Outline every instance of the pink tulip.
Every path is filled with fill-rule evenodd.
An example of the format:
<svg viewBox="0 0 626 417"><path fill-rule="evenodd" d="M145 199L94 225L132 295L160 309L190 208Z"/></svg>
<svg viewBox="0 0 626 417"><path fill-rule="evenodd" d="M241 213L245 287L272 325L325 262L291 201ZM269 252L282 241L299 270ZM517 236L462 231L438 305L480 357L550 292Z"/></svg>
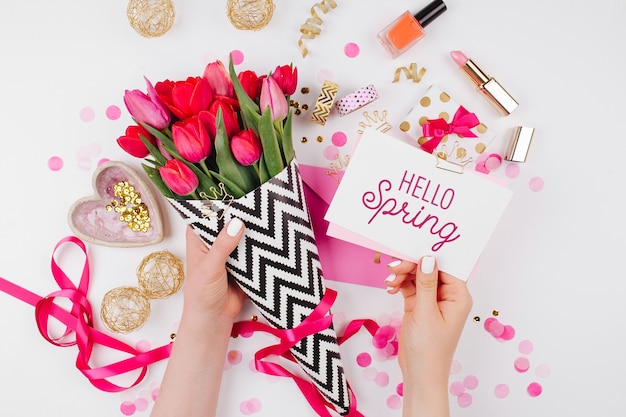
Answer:
<svg viewBox="0 0 626 417"><path fill-rule="evenodd" d="M275 70L271 75L280 87L284 95L291 95L295 92L297 85L298 77L297 68L294 68L290 65L285 65L283 66L277 66Z"/></svg>
<svg viewBox="0 0 626 417"><path fill-rule="evenodd" d="M205 69L203 76L209 83L215 96L222 96L230 98L235 98L235 94L233 85L229 75L221 61L218 60L208 64Z"/></svg>
<svg viewBox="0 0 626 417"><path fill-rule="evenodd" d="M124 102L129 112L137 121L145 123L154 128L160 130L168 126L171 120L170 113L159 97L156 91L148 79L144 77L147 85L148 95L139 90L126 90L124 96Z"/></svg>
<svg viewBox="0 0 626 417"><path fill-rule="evenodd" d="M173 159L166 162L165 166L159 168L159 172L165 184L175 193L182 196L188 195L195 191L199 184L198 178L193 171L182 162L175 159Z"/></svg>
<svg viewBox="0 0 626 417"><path fill-rule="evenodd" d="M250 128L240 132L238 135L233 136L230 142L230 146L234 157L241 165L248 166L253 164L259 160L262 152L262 145L258 137L254 131Z"/></svg>
<svg viewBox="0 0 626 417"><path fill-rule="evenodd" d="M276 80L271 77L266 77L262 83L260 98L260 108L263 113L268 107L270 108L273 120L282 120L287 116L289 108L286 98Z"/></svg>
<svg viewBox="0 0 626 417"><path fill-rule="evenodd" d="M178 118L182 120L198 114L201 110L207 110L213 99L211 88L207 80L201 77L189 77L184 81L178 81L174 82L169 80L159 82L155 85L155 89L158 94L160 99L164 102L172 113Z"/></svg>
<svg viewBox="0 0 626 417"><path fill-rule="evenodd" d="M156 145L156 140L143 126L137 125L131 125L126 128L125 135L119 137L117 140L118 145L129 154L138 158L145 158L150 152L139 136L140 135L146 138L151 144Z"/></svg>
<svg viewBox="0 0 626 417"><path fill-rule="evenodd" d="M184 159L193 163L197 163L205 159L211 152L211 140L208 132L204 125L196 115L181 122L175 123L172 128L172 135L174 144L177 150Z"/></svg>

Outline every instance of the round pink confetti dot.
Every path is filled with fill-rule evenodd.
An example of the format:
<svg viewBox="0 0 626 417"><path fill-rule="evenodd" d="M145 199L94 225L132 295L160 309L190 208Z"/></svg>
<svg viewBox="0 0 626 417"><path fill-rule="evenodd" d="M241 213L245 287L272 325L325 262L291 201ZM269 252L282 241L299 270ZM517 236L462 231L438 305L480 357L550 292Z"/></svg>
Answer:
<svg viewBox="0 0 626 417"><path fill-rule="evenodd" d="M389 383L389 377L388 373L384 372L379 372L376 376L374 382L379 386L383 387L388 385Z"/></svg>
<svg viewBox="0 0 626 417"><path fill-rule="evenodd" d="M355 58L359 54L360 50L359 46L355 43L350 42L352 43L347 43L344 47L344 52L347 57L351 58Z"/></svg>
<svg viewBox="0 0 626 417"><path fill-rule="evenodd" d="M479 383L479 382L477 377L473 375L467 375L463 380L463 386L468 389L472 390L478 387Z"/></svg>
<svg viewBox="0 0 626 417"><path fill-rule="evenodd" d="M396 387L396 392L399 396L403 396L403 384L401 381Z"/></svg>
<svg viewBox="0 0 626 417"><path fill-rule="evenodd" d="M262 407L262 405L261 401L257 398L253 398L248 401L248 407L251 412L251 413L255 413L261 411Z"/></svg>
<svg viewBox="0 0 626 417"><path fill-rule="evenodd" d="M520 173L520 169L518 164L516 163L511 163L506 166L505 171L505 175L509 178L514 178L518 177Z"/></svg>
<svg viewBox="0 0 626 417"><path fill-rule="evenodd" d="M374 381L376 378L378 374L378 371L373 367L367 367L363 372L363 376L365 380L370 381Z"/></svg>
<svg viewBox="0 0 626 417"><path fill-rule="evenodd" d="M227 355L227 359L229 363L234 365L239 364L242 360L243 357L241 352L237 350L230 350Z"/></svg>
<svg viewBox="0 0 626 417"><path fill-rule="evenodd" d="M90 107L85 107L80 110L79 116L82 121L86 122L90 122L94 120L95 116L95 111Z"/></svg>
<svg viewBox="0 0 626 417"><path fill-rule="evenodd" d="M48 166L50 170L54 171L58 171L62 169L64 165L63 159L57 156L54 156L49 158L48 162Z"/></svg>
<svg viewBox="0 0 626 417"><path fill-rule="evenodd" d="M527 357L522 356L517 358L516 358L514 362L514 366L515 370L521 373L527 372L530 367L530 363Z"/></svg>
<svg viewBox="0 0 626 417"><path fill-rule="evenodd" d="M465 387L462 382L458 381L455 381L450 384L449 390L450 394L455 395L453 396L458 396L465 392Z"/></svg>
<svg viewBox="0 0 626 417"><path fill-rule="evenodd" d="M388 341L387 337L383 334L381 334L377 333L372 339L372 345L377 349L382 349L387 345Z"/></svg>
<svg viewBox="0 0 626 417"><path fill-rule="evenodd" d="M145 398L138 398L134 401L135 407L136 405L136 410L141 412L146 411L149 407L149 401Z"/></svg>
<svg viewBox="0 0 626 417"><path fill-rule="evenodd" d="M515 331L514 327L509 325L505 325L502 333L499 337L504 340L507 341L512 340L515 336Z"/></svg>
<svg viewBox="0 0 626 417"><path fill-rule="evenodd" d="M395 395L392 395L387 398L386 403L387 407L391 409L400 409L402 405L402 400L399 396Z"/></svg>
<svg viewBox="0 0 626 417"><path fill-rule="evenodd" d="M506 398L509 394L510 390L507 384L499 384L495 386L494 391L494 395L498 398L503 399L501 398Z"/></svg>
<svg viewBox="0 0 626 417"><path fill-rule="evenodd" d="M120 410L123 415L128 416L132 415L136 412L136 408L135 404L131 402L125 401L120 406Z"/></svg>
<svg viewBox="0 0 626 417"><path fill-rule="evenodd" d="M524 340L519 343L518 348L519 352L524 355L529 355L533 350L533 345L531 341L527 340Z"/></svg>
<svg viewBox="0 0 626 417"><path fill-rule="evenodd" d="M150 350L151 346L151 345L149 341L144 339L137 342L135 346L136 350L140 352L146 352Z"/></svg>
<svg viewBox="0 0 626 417"><path fill-rule="evenodd" d="M505 330L505 326L500 322L496 320L489 325L487 331L493 336L497 338L497 337L501 337Z"/></svg>
<svg viewBox="0 0 626 417"><path fill-rule="evenodd" d="M539 177L534 177L529 180L529 186L531 190L531 191L536 192L541 191L544 187L544 182L543 178Z"/></svg>
<svg viewBox="0 0 626 417"><path fill-rule="evenodd" d="M491 153L485 162L485 167L490 171L498 169L501 165L502 161L502 157L500 155L496 154L492 154Z"/></svg>
<svg viewBox="0 0 626 417"><path fill-rule="evenodd" d="M536 375L542 378L547 378L550 374L550 367L546 364L541 364L539 365L538 365L535 371Z"/></svg>
<svg viewBox="0 0 626 417"><path fill-rule="evenodd" d="M238 50L232 50L231 53L234 65L238 65L242 63L244 59L244 55L242 51Z"/></svg>
<svg viewBox="0 0 626 417"><path fill-rule="evenodd" d="M462 369L462 366L460 362L461 361L455 360L454 359L451 365L450 374L452 375L460 373Z"/></svg>
<svg viewBox="0 0 626 417"><path fill-rule="evenodd" d="M347 137L345 133L340 131L336 132L332 135L331 140L334 145L338 147L340 147L344 146L347 142Z"/></svg>
<svg viewBox="0 0 626 417"><path fill-rule="evenodd" d="M480 162L475 164L475 171L485 174L489 174L490 172L487 168L485 164L485 162Z"/></svg>
<svg viewBox="0 0 626 417"><path fill-rule="evenodd" d="M395 328L389 325L386 325L381 327L376 331L375 335L381 335L385 337L387 342L395 339L396 335Z"/></svg>
<svg viewBox="0 0 626 417"><path fill-rule="evenodd" d="M339 154L339 151L337 147L333 145L330 145L325 148L323 152L324 157L328 160L332 161L336 159L337 159L337 155Z"/></svg>
<svg viewBox="0 0 626 417"><path fill-rule="evenodd" d="M152 400L155 401L156 401L159 393L160 388L158 387L154 389L153 389L151 393Z"/></svg>
<svg viewBox="0 0 626 417"><path fill-rule="evenodd" d="M528 385L527 389L527 393L532 397L538 397L542 392L542 387L539 383L535 382L533 382Z"/></svg>
<svg viewBox="0 0 626 417"><path fill-rule="evenodd" d="M470 406L473 402L473 398L471 394L467 393L462 393L457 397L457 401L458 405L462 408L466 408Z"/></svg>
<svg viewBox="0 0 626 417"><path fill-rule="evenodd" d="M97 161L97 166L99 166L105 163L110 161L110 159L108 158L103 158Z"/></svg>
<svg viewBox="0 0 626 417"><path fill-rule="evenodd" d="M116 120L120 118L121 116L121 111L119 107L115 105L111 105L109 106L108 106L105 113L107 118L110 120Z"/></svg>
<svg viewBox="0 0 626 417"><path fill-rule="evenodd" d="M363 352L356 356L356 361L358 365L365 368L371 365L372 361L372 358L370 354L366 352Z"/></svg>

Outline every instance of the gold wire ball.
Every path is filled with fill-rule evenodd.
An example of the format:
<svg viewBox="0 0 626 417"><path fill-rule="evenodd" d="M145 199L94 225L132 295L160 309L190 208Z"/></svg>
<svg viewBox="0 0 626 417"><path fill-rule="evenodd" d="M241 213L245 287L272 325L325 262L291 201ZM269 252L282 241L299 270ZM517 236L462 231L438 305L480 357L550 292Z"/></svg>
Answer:
<svg viewBox="0 0 626 417"><path fill-rule="evenodd" d="M144 258L138 267L137 272L137 276L140 288L147 298L154 299L160 299L165 298L177 292L183 284L184 278L184 267L182 261L168 251L158 251L150 254Z"/></svg>
<svg viewBox="0 0 626 417"><path fill-rule="evenodd" d="M103 298L101 309L101 317L106 326L113 331L121 333L129 333L141 327L147 319L150 313L150 300L143 294L141 290L135 287L118 287L107 292Z"/></svg>
<svg viewBox="0 0 626 417"><path fill-rule="evenodd" d="M130 0L127 7L127 16L132 27L140 34L145 37L157 37L162 35L168 31L173 25L175 17L175 11L174 6L171 0Z"/></svg>
<svg viewBox="0 0 626 417"><path fill-rule="evenodd" d="M272 18L275 6L272 0L228 0L227 5L227 16L235 28L242 30L259 30L266 26Z"/></svg>

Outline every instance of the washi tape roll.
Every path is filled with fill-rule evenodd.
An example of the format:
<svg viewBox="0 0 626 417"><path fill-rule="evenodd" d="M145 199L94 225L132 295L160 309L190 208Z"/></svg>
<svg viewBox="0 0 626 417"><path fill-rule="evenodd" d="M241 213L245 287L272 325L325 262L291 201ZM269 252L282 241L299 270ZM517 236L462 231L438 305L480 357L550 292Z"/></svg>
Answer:
<svg viewBox="0 0 626 417"><path fill-rule="evenodd" d="M338 100L335 106L340 116L344 116L376 100L379 96L374 86L371 84L355 91Z"/></svg>
<svg viewBox="0 0 626 417"><path fill-rule="evenodd" d="M325 80L314 107L311 118L311 121L323 125L325 124L329 115L338 90L338 84Z"/></svg>

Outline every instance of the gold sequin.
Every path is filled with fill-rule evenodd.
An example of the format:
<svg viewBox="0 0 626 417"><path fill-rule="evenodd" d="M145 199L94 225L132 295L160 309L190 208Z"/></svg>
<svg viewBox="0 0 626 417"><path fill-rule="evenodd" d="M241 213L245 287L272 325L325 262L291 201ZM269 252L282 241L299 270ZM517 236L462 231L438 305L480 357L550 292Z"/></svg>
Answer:
<svg viewBox="0 0 626 417"><path fill-rule="evenodd" d="M499 316L499 310L495 309L492 311L492 315L495 316Z"/></svg>
<svg viewBox="0 0 626 417"><path fill-rule="evenodd" d="M474 322L480 322L480 320L481 320L479 316L476 316L473 318Z"/></svg>
<svg viewBox="0 0 626 417"><path fill-rule="evenodd" d="M172 333L170 334L170 338L173 342L175 340L177 335L175 334L177 333Z"/></svg>
<svg viewBox="0 0 626 417"><path fill-rule="evenodd" d="M307 143L308 141L309 140L305 137L302 137L301 139L301 143Z"/></svg>
<svg viewBox="0 0 626 417"><path fill-rule="evenodd" d="M317 142L319 142L319 143L323 142L323 137L321 136L317 136Z"/></svg>
<svg viewBox="0 0 626 417"><path fill-rule="evenodd" d="M301 89L301 93L304 94L308 94L310 91L311 90L307 87L302 87Z"/></svg>
<svg viewBox="0 0 626 417"><path fill-rule="evenodd" d="M126 181L121 181L113 186L114 195L120 200L112 200L110 204L104 208L108 211L113 211L119 214L118 219L122 222L127 223L129 228L135 232L148 232L150 225L150 216L148 208L146 204L142 202L141 194L135 191L135 187L131 185Z"/></svg>

